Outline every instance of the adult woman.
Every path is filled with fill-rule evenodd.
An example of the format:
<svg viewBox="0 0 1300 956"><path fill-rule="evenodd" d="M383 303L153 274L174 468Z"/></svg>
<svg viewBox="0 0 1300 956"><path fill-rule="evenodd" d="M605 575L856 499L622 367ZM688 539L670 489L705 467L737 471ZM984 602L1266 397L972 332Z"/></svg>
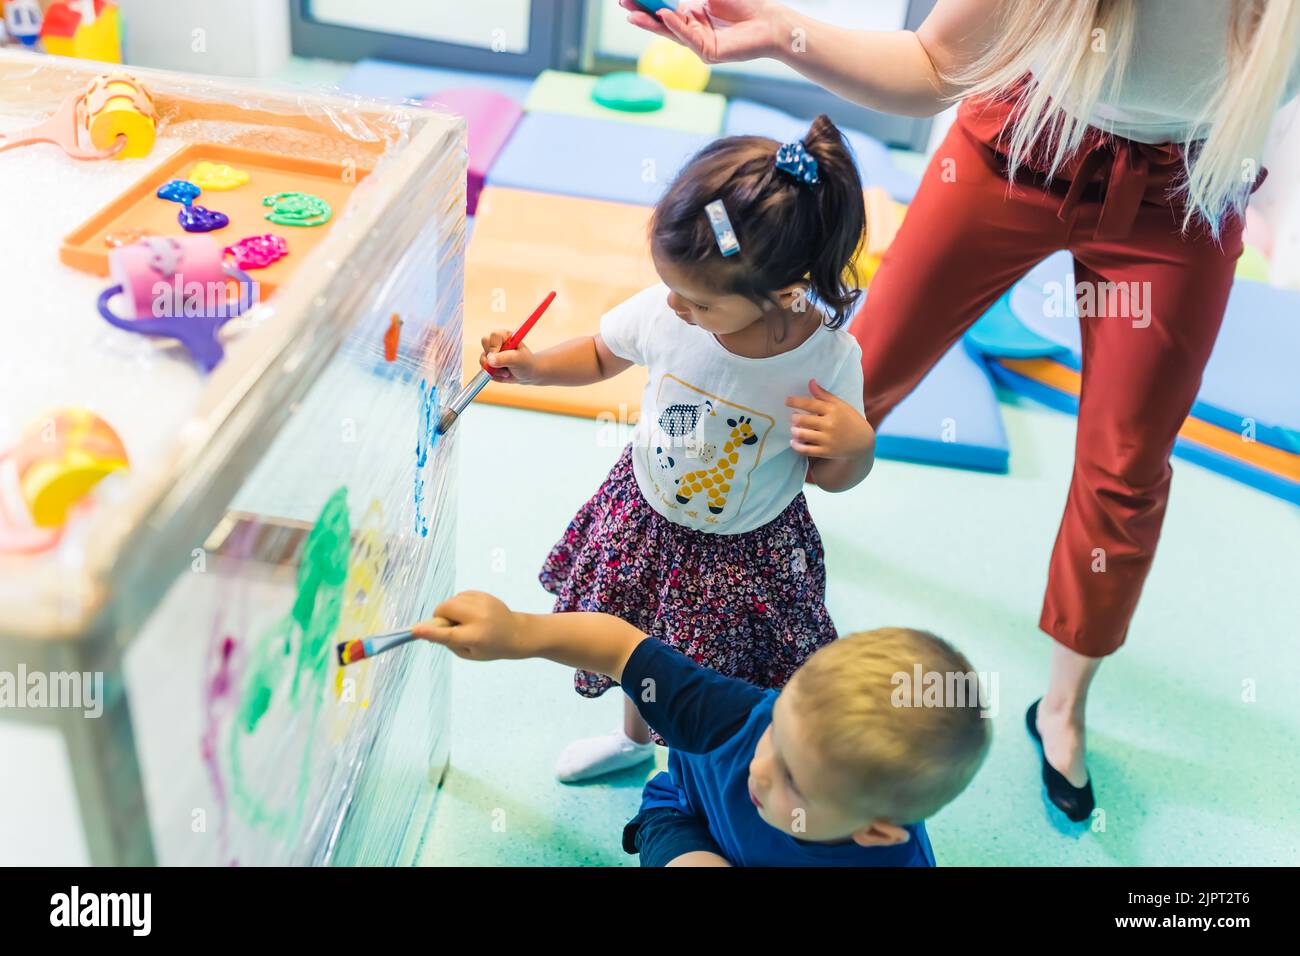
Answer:
<svg viewBox="0 0 1300 956"><path fill-rule="evenodd" d="M769 0L684 0L675 12L629 14L633 23L688 45L709 63L772 56L847 99L884 111L926 116L961 98L957 121L939 148L852 330L862 344L867 417L875 426L976 318L1034 263L1059 248L1072 251L1081 298L1124 285L1146 295L1141 313L1081 313L1083 372L1074 475L1051 562L1040 627L1054 639L1048 691L1027 713L1028 730L1043 745L1043 777L1053 802L1075 820L1087 818L1095 803L1085 761L1085 696L1101 659L1122 645L1156 547L1170 483L1169 457L1217 335L1241 242L1244 205L1264 175L1257 162L1272 116L1300 87L1300 0L940 0L916 33L850 31L815 22Z"/></svg>

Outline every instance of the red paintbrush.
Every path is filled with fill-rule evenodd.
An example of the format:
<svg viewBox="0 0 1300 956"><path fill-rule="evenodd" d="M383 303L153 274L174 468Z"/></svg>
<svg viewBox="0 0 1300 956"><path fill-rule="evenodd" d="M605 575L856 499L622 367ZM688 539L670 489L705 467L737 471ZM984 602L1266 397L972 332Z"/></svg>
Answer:
<svg viewBox="0 0 1300 956"><path fill-rule="evenodd" d="M438 426L438 434L445 433L474 398L492 379L492 374L484 364L483 369L472 379L443 411ZM557 295L552 290L529 317L501 346L500 351L509 351L517 348L541 315L545 312Z"/></svg>

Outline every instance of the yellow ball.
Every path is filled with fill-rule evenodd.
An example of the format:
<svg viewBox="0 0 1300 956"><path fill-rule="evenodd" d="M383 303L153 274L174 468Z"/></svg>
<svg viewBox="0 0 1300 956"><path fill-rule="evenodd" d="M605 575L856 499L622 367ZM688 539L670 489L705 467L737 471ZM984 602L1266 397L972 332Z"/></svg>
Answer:
<svg viewBox="0 0 1300 956"><path fill-rule="evenodd" d="M1245 245L1241 256L1237 261L1235 272L1235 277L1265 282L1269 281L1271 267L1268 258L1256 247L1249 245Z"/></svg>
<svg viewBox="0 0 1300 956"><path fill-rule="evenodd" d="M656 80L669 89L691 92L703 92L710 78L710 68L691 51L677 43L664 37L658 37L651 41L638 60L638 73Z"/></svg>

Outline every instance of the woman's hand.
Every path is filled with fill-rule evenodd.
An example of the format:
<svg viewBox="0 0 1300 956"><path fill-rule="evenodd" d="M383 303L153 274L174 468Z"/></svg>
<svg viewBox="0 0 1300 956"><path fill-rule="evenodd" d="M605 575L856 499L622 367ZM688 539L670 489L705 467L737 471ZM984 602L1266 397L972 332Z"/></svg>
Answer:
<svg viewBox="0 0 1300 956"><path fill-rule="evenodd" d="M1004 0L938 0L917 30L861 31L821 22L773 0L681 0L676 12L664 10L652 16L632 0L619 0L633 25L681 43L709 64L773 57L834 94L877 111L912 116L934 116L963 91L945 79L977 61L1000 35Z"/></svg>
<svg viewBox="0 0 1300 956"><path fill-rule="evenodd" d="M733 62L773 56L780 41L776 15L782 8L771 0L681 0L676 11L667 8L652 15L633 0L620 0L620 5L630 11L628 21L638 27L676 41L691 50L707 64Z"/></svg>
<svg viewBox="0 0 1300 956"><path fill-rule="evenodd" d="M507 383L534 384L538 379L537 363L534 354L522 342L515 350L499 351L502 345L513 333L508 329L498 329L482 337L481 341L483 352L480 358L481 367L488 371L495 381Z"/></svg>
<svg viewBox="0 0 1300 956"><path fill-rule="evenodd" d="M802 454L814 458L833 460L859 458L874 450L875 432L863 415L846 402L824 389L814 380L809 380L810 397L791 396L786 399L786 405L797 410L791 417L792 434L791 447Z"/></svg>

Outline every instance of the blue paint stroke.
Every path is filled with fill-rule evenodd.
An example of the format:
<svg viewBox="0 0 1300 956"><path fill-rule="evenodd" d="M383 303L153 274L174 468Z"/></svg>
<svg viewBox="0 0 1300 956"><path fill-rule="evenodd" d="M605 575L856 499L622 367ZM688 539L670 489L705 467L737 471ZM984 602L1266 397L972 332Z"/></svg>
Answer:
<svg viewBox="0 0 1300 956"><path fill-rule="evenodd" d="M428 461L429 453L436 444L438 435L436 427L437 409L437 387L429 385L423 378L420 383L421 404L417 443L415 450L416 464L414 483L414 530L422 537L427 537L429 528L428 515L424 513L424 498L425 480L422 473Z"/></svg>

